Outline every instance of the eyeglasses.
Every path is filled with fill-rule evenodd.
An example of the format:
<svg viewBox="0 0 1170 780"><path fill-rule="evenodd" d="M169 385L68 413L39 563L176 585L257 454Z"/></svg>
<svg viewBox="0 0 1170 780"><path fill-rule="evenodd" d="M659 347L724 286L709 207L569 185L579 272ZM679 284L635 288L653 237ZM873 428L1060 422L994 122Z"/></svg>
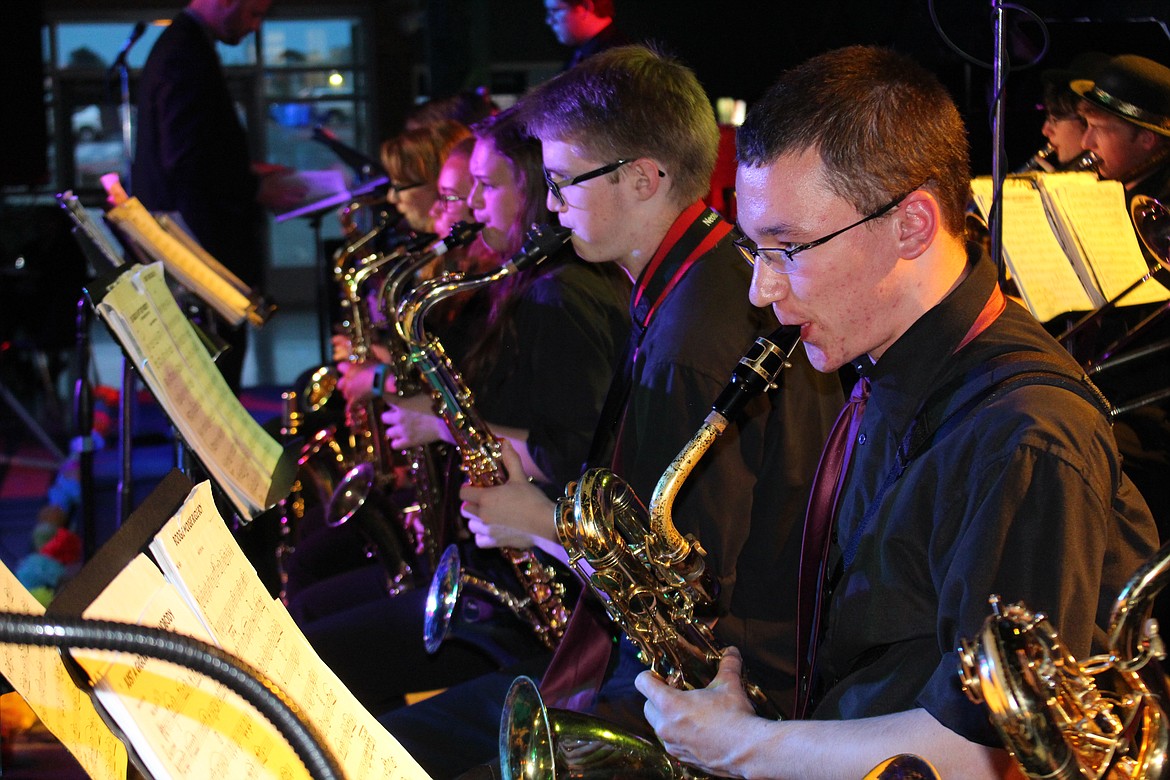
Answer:
<svg viewBox="0 0 1170 780"><path fill-rule="evenodd" d="M858 226L882 216L893 209L913 191L913 190L897 197L874 212L847 226L814 241L780 247L759 247L745 237L735 238L733 242L748 263L753 266L756 262L762 262L773 272L784 274L792 273L796 268L795 254L822 245L834 238ZM776 255L782 257L784 262L777 260Z"/></svg>
<svg viewBox="0 0 1170 780"><path fill-rule="evenodd" d="M448 213L452 213L458 211L460 207L465 205L467 201L467 197L463 197L456 195L445 194L440 194L437 199L437 203L439 203L442 210Z"/></svg>
<svg viewBox="0 0 1170 780"><path fill-rule="evenodd" d="M551 176L550 172L545 168L544 173L545 180L552 195L562 207L567 205L561 191L562 188L579 184L592 179L611 173L627 163L632 162L634 158L625 158L590 171L583 173L563 182L556 182Z"/></svg>
<svg viewBox="0 0 1170 780"><path fill-rule="evenodd" d="M400 194L405 191L423 186L426 182L414 182L416 183L400 184L393 184L389 185L389 190L393 191L396 194Z"/></svg>

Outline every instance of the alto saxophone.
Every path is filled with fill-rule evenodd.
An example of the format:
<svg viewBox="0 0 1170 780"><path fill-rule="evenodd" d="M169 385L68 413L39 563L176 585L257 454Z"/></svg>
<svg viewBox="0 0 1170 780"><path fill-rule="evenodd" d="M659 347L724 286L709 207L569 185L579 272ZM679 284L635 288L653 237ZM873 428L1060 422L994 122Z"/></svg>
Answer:
<svg viewBox="0 0 1170 780"><path fill-rule="evenodd" d="M566 487L565 496L557 502L556 521L557 533L569 556L570 565L587 581L605 605L608 614L638 648L640 659L668 684L682 689L703 688L714 678L722 654L708 625L695 617L696 609L713 604L716 596L699 540L679 534L671 519L674 499L687 477L726 427L759 392L772 389L799 342L799 328L783 325L766 338L759 337L734 370L730 383L716 400L702 426L664 472L656 486L647 511L627 483L607 469L594 468ZM745 689L760 715L779 717L758 687L745 682Z"/></svg>
<svg viewBox="0 0 1170 780"><path fill-rule="evenodd" d="M435 538L440 520L432 515L439 503L434 496L437 480L437 467L430 448L422 447L401 454L388 447L381 415L386 407L378 391L367 402L346 411L352 456L351 465L332 493L327 508L326 523L333 528L352 522L378 552L388 576L388 592L394 594L412 586L412 562L422 562L430 572L436 564ZM384 282L378 286L377 296L392 279L401 284L414 273L453 248L465 245L474 239L483 225L458 223L444 240L429 241L424 251L400 251L388 256L373 255L356 261L339 276L348 310L344 326L351 342L350 363L355 365L368 359L373 332L367 299L363 295L367 283L386 268ZM404 350L394 337L389 343L398 394L402 396L417 392L421 386L412 372L402 370ZM402 464L411 473L411 487L417 499L414 505L400 510L384 499L395 486L395 471ZM410 551L403 550L404 542L410 545Z"/></svg>
<svg viewBox="0 0 1170 780"><path fill-rule="evenodd" d="M509 477L502 463L500 443L487 427L474 405L473 397L439 340L424 329L425 314L433 305L454 294L483 287L540 262L567 243L572 233L560 226L532 226L520 251L495 271L469 277L457 272L419 284L398 306L395 326L410 350L410 358L430 388L435 407L452 434L469 483L478 486L502 485ZM533 629L538 639L550 649L557 644L569 617L562 601L564 586L555 580L553 570L540 561L532 549L499 548L525 593L519 597L481 579L460 574L457 549L453 544L444 554L430 586L425 633L426 648L433 653L446 635L461 586L466 583L488 591Z"/></svg>
<svg viewBox="0 0 1170 780"><path fill-rule="evenodd" d="M774 385L799 342L799 328L783 326L766 338L759 338L734 369L730 383L719 396L700 429L674 459L656 485L648 512L628 485L608 469L590 469L578 481L569 483L555 510L558 535L569 556L570 564L600 597L609 615L637 647L640 659L670 685L685 689L705 687L715 676L722 653L709 627L695 618L695 609L716 600L704 560L705 553L697 539L682 536L671 522L671 507L680 487L707 450L752 397ZM516 678L505 700L498 741L502 776L507 780L535 777L566 777L605 780L645 777L697 780L708 775L666 753L662 746L590 715L545 707L536 684L527 677ZM744 681L744 688L760 715L779 717L760 689Z"/></svg>
<svg viewBox="0 0 1170 780"><path fill-rule="evenodd" d="M1167 721L1170 684L1161 666L1166 651L1150 611L1155 598L1170 581L1170 545L1165 545L1131 577L1114 604L1107 636L1107 653L1080 662L1069 652L1044 614L1029 611L1023 603L1001 606L997 596L990 596L993 613L985 621L978 638L961 642L959 677L969 698L988 707L990 720L1023 773L1032 778L1115 780L1163 780L1170 777L1170 725Z"/></svg>

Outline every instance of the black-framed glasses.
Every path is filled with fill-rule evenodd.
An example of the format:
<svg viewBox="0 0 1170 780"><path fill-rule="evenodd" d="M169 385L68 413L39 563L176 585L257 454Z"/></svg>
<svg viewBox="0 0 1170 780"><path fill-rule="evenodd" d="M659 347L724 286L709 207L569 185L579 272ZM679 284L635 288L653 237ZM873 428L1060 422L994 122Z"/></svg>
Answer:
<svg viewBox="0 0 1170 780"><path fill-rule="evenodd" d="M467 203L468 198L450 194L440 194L437 199L441 209L448 213L457 211L459 207Z"/></svg>
<svg viewBox="0 0 1170 780"><path fill-rule="evenodd" d="M795 254L822 245L834 238L858 226L882 216L893 209L915 190L912 190L899 196L865 217L841 229L813 241L776 247L759 247L745 237L735 238L733 242L748 263L752 265L761 260L771 271L782 274L792 273L796 267ZM782 263L778 258L784 258Z"/></svg>
<svg viewBox="0 0 1170 780"><path fill-rule="evenodd" d="M400 194L405 191L423 186L426 182L412 182L414 183L398 184L393 184L389 185L389 190L393 191L396 194Z"/></svg>
<svg viewBox="0 0 1170 780"><path fill-rule="evenodd" d="M562 188L579 184L592 179L605 175L614 171L626 164L631 162L636 158L624 158L617 161L578 175L562 182L555 181L548 170L544 169L544 177L550 192L562 207L567 205L561 191Z"/></svg>

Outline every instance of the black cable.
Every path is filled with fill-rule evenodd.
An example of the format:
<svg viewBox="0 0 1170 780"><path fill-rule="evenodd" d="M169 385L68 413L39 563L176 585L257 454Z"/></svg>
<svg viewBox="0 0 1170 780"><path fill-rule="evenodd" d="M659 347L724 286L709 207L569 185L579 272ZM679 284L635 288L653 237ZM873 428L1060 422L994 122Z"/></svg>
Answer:
<svg viewBox="0 0 1170 780"><path fill-rule="evenodd" d="M928 12L936 32L943 41L954 53L967 62L978 67L989 70L993 69L993 64L975 57L967 53L946 34L938 17L935 7L934 0L927 0ZM1001 8L1017 11L1031 18L1039 27L1043 37L1043 43L1040 52L1030 61L1022 65L1012 66L1013 70L1025 70L1040 63L1046 55L1050 45L1050 38L1048 29L1043 19L1034 12L1023 6L1010 3L1000 3Z"/></svg>
<svg viewBox="0 0 1170 780"><path fill-rule="evenodd" d="M25 645L91 649L135 653L167 661L196 671L228 687L239 695L275 726L301 760L312 777L321 780L342 780L343 775L333 756L325 749L315 730L292 701L262 674L243 661L216 647L192 638L158 629L117 622L77 618L38 616L0 612L0 642Z"/></svg>

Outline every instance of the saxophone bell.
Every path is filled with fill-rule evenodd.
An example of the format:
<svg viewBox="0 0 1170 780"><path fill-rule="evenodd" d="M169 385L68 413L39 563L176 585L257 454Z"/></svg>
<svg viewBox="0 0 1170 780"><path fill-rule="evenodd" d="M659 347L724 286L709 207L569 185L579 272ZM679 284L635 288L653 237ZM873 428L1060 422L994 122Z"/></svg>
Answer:
<svg viewBox="0 0 1170 780"><path fill-rule="evenodd" d="M565 710L550 710L545 707L536 684L530 677L520 676L514 680L506 697L500 723L499 750L502 777L509 780L574 778L580 780L611 780L644 778L648 780L697 779L709 776L676 760L659 744L638 736L601 719Z"/></svg>

